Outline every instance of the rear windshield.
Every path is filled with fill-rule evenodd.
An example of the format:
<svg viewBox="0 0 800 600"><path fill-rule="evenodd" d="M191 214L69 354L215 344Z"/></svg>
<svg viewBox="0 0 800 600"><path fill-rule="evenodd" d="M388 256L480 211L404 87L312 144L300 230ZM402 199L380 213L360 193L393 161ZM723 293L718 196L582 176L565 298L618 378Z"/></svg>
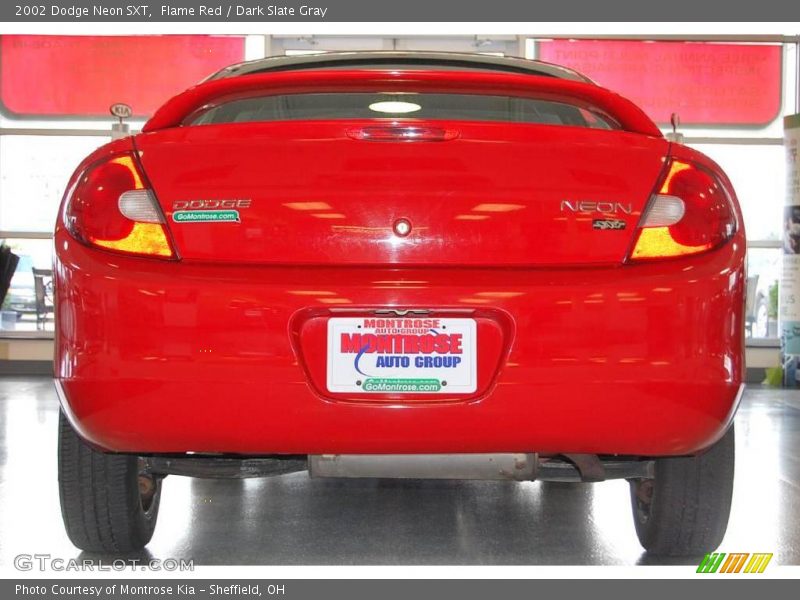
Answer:
<svg viewBox="0 0 800 600"><path fill-rule="evenodd" d="M285 95L272 95L235 100L212 107L190 118L186 123L192 125L299 120L333 120L338 119L405 118L506 122L536 124L565 125L601 129L619 129L613 120L601 113L559 102L510 96L422 93L316 93Z"/></svg>

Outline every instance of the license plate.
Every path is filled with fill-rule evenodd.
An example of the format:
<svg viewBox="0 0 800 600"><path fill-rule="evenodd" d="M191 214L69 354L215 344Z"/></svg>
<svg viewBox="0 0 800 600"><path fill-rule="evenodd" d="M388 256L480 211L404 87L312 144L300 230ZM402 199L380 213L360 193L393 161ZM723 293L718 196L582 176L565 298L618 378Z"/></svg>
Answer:
<svg viewBox="0 0 800 600"><path fill-rule="evenodd" d="M475 320L463 318L398 318L349 317L328 319L327 386L331 393L349 392L372 394L458 394L474 393L477 388L477 337Z"/></svg>

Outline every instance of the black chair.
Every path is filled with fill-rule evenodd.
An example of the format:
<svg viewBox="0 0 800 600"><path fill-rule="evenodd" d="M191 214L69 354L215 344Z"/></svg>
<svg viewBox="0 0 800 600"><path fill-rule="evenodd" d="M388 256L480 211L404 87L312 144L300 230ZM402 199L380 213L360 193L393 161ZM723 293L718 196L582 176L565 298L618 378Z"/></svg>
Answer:
<svg viewBox="0 0 800 600"><path fill-rule="evenodd" d="M41 269L33 268L34 285L36 304L37 329L44 329L46 323L49 315L54 315L53 292L53 272L49 269Z"/></svg>
<svg viewBox="0 0 800 600"><path fill-rule="evenodd" d="M19 260L18 256L11 252L10 248L3 242L0 246L0 306L4 301L6 296L12 279L15 273Z"/></svg>

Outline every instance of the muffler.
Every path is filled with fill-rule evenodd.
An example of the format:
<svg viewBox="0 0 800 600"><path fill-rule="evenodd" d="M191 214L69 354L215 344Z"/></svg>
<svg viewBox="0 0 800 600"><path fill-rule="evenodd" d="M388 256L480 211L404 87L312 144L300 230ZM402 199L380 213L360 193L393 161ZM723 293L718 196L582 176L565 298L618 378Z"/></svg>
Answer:
<svg viewBox="0 0 800 600"><path fill-rule="evenodd" d="M537 454L507 453L493 453L489 454L426 454L404 455L349 455L333 454L309 455L309 473L311 477L365 478L436 479L493 480L531 481L536 479L538 459Z"/></svg>

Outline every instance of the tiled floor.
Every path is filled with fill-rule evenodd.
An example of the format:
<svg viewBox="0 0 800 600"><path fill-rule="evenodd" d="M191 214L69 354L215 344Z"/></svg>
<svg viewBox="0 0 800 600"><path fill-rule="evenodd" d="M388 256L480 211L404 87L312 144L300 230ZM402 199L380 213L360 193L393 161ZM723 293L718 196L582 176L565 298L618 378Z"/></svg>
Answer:
<svg viewBox="0 0 800 600"><path fill-rule="evenodd" d="M165 480L158 528L145 554L153 557L192 558L198 564L651 564L659 562L643 553L634 534L626 482L618 481L596 484L567 484L369 480L310 480L305 472L264 480L196 480L170 476ZM730 526L720 551L774 552L774 563L800 565L800 391L752 389L747 392L737 419L737 476ZM63 533L57 492L56 463L57 400L49 378L0 378L0 565L9 565L17 553L48 553L55 557L69 558L81 556Z"/></svg>

